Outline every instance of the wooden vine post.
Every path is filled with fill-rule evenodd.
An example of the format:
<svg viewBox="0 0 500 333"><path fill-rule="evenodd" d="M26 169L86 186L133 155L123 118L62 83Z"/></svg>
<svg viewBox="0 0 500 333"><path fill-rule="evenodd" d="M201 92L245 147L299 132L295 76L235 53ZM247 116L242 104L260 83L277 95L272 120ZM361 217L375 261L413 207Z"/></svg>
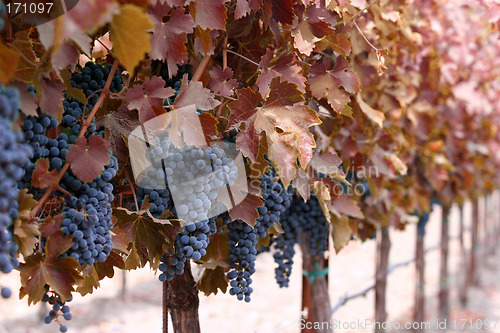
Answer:
<svg viewBox="0 0 500 333"><path fill-rule="evenodd" d="M382 227L379 231L377 239L377 254L375 280L375 321L381 324L382 327L376 328L375 332L383 332L382 325L387 320L386 303L386 290L389 259L391 244L388 227Z"/></svg>
<svg viewBox="0 0 500 333"><path fill-rule="evenodd" d="M478 201L479 200L475 199L472 204L472 219L471 242L471 247L469 255L470 256L469 261L469 266L467 272L467 288L474 285L477 285L476 268L477 270L477 252L479 248L479 240L478 236L479 226L479 206Z"/></svg>
<svg viewBox="0 0 500 333"><path fill-rule="evenodd" d="M425 315L425 248L424 250L425 244L424 240L425 238L425 233L421 232L417 227L416 240L416 252L415 256L416 272L416 280L414 312L413 321L419 323L424 321ZM422 329L415 329L414 332L422 332Z"/></svg>
<svg viewBox="0 0 500 333"><path fill-rule="evenodd" d="M163 333L168 333L168 313L170 313L173 325L174 333L200 333L200 327L198 311L199 303L198 291L193 277L191 271L190 261L188 260L185 265L184 275L176 275L172 281L163 283Z"/></svg>
<svg viewBox="0 0 500 333"><path fill-rule="evenodd" d="M449 250L449 216L450 206L446 205L443 205L442 210L441 237L441 252L440 275L440 280L439 299L438 306L439 310L438 315L440 320L448 320L450 311L449 306L449 290L450 280L448 268Z"/></svg>
<svg viewBox="0 0 500 333"><path fill-rule="evenodd" d="M467 279L463 272L467 272L467 251L465 245L465 229L464 212L463 203L459 207L459 232L460 254L460 264L461 268L459 270L460 285L459 290L459 295L460 303L464 306L466 305L468 300L467 297Z"/></svg>
<svg viewBox="0 0 500 333"><path fill-rule="evenodd" d="M330 325L321 325L323 323L329 323L331 315L331 308L328 289L328 258L321 256L313 256L310 251L309 244L309 234L304 233L300 235L300 245L303 257L302 310L302 317L303 323L301 332L306 333L329 333L333 331ZM321 324L316 327L317 323Z"/></svg>

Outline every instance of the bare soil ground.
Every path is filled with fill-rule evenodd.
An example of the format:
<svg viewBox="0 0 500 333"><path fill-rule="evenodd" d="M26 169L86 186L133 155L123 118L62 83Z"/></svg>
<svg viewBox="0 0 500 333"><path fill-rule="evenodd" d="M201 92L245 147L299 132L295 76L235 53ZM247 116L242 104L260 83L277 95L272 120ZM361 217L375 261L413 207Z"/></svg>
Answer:
<svg viewBox="0 0 500 333"><path fill-rule="evenodd" d="M280 289L274 281L274 262L271 254L267 253L259 256L253 286L255 290L250 304L240 302L228 294L200 296L200 316L202 332L207 333L299 332L301 289L301 268L300 251L297 247L296 261L289 288ZM115 279L102 281L102 288L84 298L78 296L70 303L73 319L67 323L70 332L87 333L118 333L161 332L161 285L154 273L147 268L140 271L127 273L126 295L121 294L121 272L116 272ZM470 303L463 309L457 299L457 288L466 271L460 266L459 243L455 238L450 245L450 272L452 317L460 328L466 319L467 329L449 329L448 332L500 332L500 323L493 329L470 329L470 320L477 327L487 319L493 324L500 320L500 249L496 254L485 257L480 255L480 284L469 292ZM330 293L332 306L343 296L355 293L373 284L375 253L375 241L364 242L354 241L338 255L333 255L330 264ZM20 300L13 296L10 300L0 300L0 333L39 333L58 332L57 324L44 325L41 319L48 311L39 305L28 307L26 299ZM388 278L387 302L388 320L400 323L411 322L415 282L414 264L395 270ZM437 313L437 297L439 278L439 251L433 251L426 256L426 291L427 297L426 318L432 325L428 332L444 332L434 326ZM371 291L365 296L351 301L337 311L332 318L347 323L369 320L373 317L374 295ZM394 264L413 258L415 250L415 226L410 226L406 232L391 232L392 246L390 263ZM440 210L436 209L429 222L426 247L438 244L440 236ZM0 277L0 284L10 286L14 291L19 289L19 277L17 271ZM458 211L453 209L451 219L451 237L458 236ZM353 329L337 329L336 332L371 332L370 327L362 328L358 327ZM470 226L470 206L465 206L466 226ZM406 332L403 328L392 332Z"/></svg>

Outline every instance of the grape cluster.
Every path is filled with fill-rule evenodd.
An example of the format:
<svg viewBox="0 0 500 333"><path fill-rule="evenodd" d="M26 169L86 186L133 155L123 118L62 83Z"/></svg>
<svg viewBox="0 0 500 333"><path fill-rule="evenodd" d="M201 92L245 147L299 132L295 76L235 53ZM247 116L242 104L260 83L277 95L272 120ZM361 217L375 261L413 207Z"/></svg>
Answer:
<svg viewBox="0 0 500 333"><path fill-rule="evenodd" d="M159 281L171 281L175 275L182 275L184 272L185 263L187 259L200 260L206 253L206 249L210 241L210 237L217 232L215 217L210 219L203 221L188 224L185 226L183 231L176 236L175 245L175 254L164 254L160 261L162 261L158 268L163 272L159 276Z"/></svg>
<svg viewBox="0 0 500 333"><path fill-rule="evenodd" d="M45 292L42 298L42 302L50 304L52 308L47 315L43 319L44 324L49 324L56 319L59 324L59 331L63 333L68 331L67 326L60 323L59 318L61 317L68 321L72 319L72 315L70 311L70 307L66 304L72 301L72 297L66 301L64 303L61 298L55 291L51 291L49 285L45 285Z"/></svg>
<svg viewBox="0 0 500 333"><path fill-rule="evenodd" d="M191 80L192 78L192 67L190 64L186 64L178 66L178 70L176 75L171 78L169 76L168 66L166 63L159 60L153 60L151 64L151 70L155 75L160 76L166 83L165 87L173 87L178 81L180 86L180 82L184 74L188 74L188 79Z"/></svg>
<svg viewBox="0 0 500 333"><path fill-rule="evenodd" d="M229 145L225 144L221 147L216 145L206 148L187 147L180 149L175 147L167 137L162 140L158 139L157 145L149 151L150 157L153 167L148 173L146 177L142 178L139 185L146 189L163 189L168 188L176 205L176 211L177 217L188 222L206 221L209 215L216 216L213 211L219 207L218 197L220 189L226 186L232 186L238 175L238 170L232 159L227 157L225 152L229 150ZM150 195L150 203L152 199Z"/></svg>
<svg viewBox="0 0 500 333"><path fill-rule="evenodd" d="M271 167L269 172L262 176L260 186L264 203L261 207L257 208L259 215L253 228L241 220L237 220L227 224L229 241L228 244L230 249L229 256L231 270L227 274L231 287L229 292L240 300L251 301L250 296L253 290L250 286L252 282L251 276L255 271L255 263L257 252L257 244L258 238L263 238L267 236L269 230L274 223L280 220L280 216L288 209L291 203L291 196L285 189L283 185L277 178L274 171Z"/></svg>
<svg viewBox="0 0 500 333"><path fill-rule="evenodd" d="M312 255L321 256L328 248L329 226L323 213L320 205L316 197L312 196L309 198L308 202L304 202L299 196L295 195L292 201L290 208L281 219L281 224L285 232L274 240L274 246L275 251L274 256L275 262L279 265L275 270L277 283L281 287L286 287L288 285L293 263L293 256L295 252L293 248L295 244L299 242L299 234L302 232L309 234L309 247Z"/></svg>
<svg viewBox="0 0 500 333"><path fill-rule="evenodd" d="M90 183L84 184L70 173L70 170L66 172L61 182L61 187L75 195L67 200L67 206L62 213L64 218L61 229L65 235L73 235L74 245L62 256L71 256L81 264L92 264L95 262L102 262L106 260L113 247L110 232L113 226L112 219L112 212L111 203L114 199L113 190L113 186L109 181L115 176L118 169L118 163L116 157L111 156L110 163L100 175Z"/></svg>
<svg viewBox="0 0 500 333"><path fill-rule="evenodd" d="M181 149L174 146L168 137L158 138L148 153L153 166L139 182L139 188L137 192L138 205L142 205L147 195L150 205L149 209L153 216L160 217L168 210L176 217L188 222L183 231L177 234L175 242L175 253L168 253L163 256L159 268L162 272L159 277L160 281L172 280L174 276L183 274L186 260L190 259L199 260L204 256L211 237L217 230L215 216L221 204L218 200L219 190L224 187L233 185L239 172L232 159L226 156L226 151L230 151L228 144L203 148L188 146ZM132 209L137 208L132 204Z"/></svg>
<svg viewBox="0 0 500 333"><path fill-rule="evenodd" d="M29 165L29 161L33 154L32 148L28 145L24 144L24 137L22 131L13 131L12 124L18 117L19 103L19 92L14 88L6 88L0 85L0 270L4 273L8 273L19 264L16 258L17 244L13 241L12 230L12 221L18 217L18 204L17 199L19 192L16 184L21 180L25 173L25 168ZM10 296L10 290L2 288L1 294L4 298Z"/></svg>
<svg viewBox="0 0 500 333"><path fill-rule="evenodd" d="M86 110L91 110L96 103L100 96L99 90L102 90L110 73L111 65L102 66L89 61L85 65L80 74L76 72L71 74L71 86L77 88L82 89L87 99L89 98ZM110 87L110 91L116 93L122 90L123 84L121 76L118 70L115 71Z"/></svg>

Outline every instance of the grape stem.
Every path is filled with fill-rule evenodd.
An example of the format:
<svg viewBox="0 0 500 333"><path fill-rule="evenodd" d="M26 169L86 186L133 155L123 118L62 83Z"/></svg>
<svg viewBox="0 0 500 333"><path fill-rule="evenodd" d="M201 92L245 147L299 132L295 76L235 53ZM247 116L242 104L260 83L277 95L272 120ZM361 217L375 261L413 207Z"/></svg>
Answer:
<svg viewBox="0 0 500 333"><path fill-rule="evenodd" d="M86 120L83 124L77 139L82 138L90 125L95 115L102 104L109 94L110 86L119 63L116 57L111 69L104 88L99 98ZM49 198L54 191L59 188L59 183L68 169L72 163L66 162L59 173L54 183L43 195L40 199L36 206L32 209L29 216L29 220L34 220L36 215L41 208Z"/></svg>
<svg viewBox="0 0 500 333"><path fill-rule="evenodd" d="M193 76L192 81L200 81L202 75L210 59L210 55L206 55L201 62L194 75Z"/></svg>
<svg viewBox="0 0 500 333"><path fill-rule="evenodd" d="M140 206L139 208L137 198L135 191L128 173L127 168L124 168L124 173L125 171L126 178L129 184L132 191L132 194L133 196L136 209L136 211L138 211L140 210Z"/></svg>
<svg viewBox="0 0 500 333"><path fill-rule="evenodd" d="M223 68L221 69L225 70L227 66L227 51L228 35L226 34L224 39L223 46L223 51L222 49L223 57ZM215 116L216 119L219 119L224 105L224 97L221 97L221 102Z"/></svg>

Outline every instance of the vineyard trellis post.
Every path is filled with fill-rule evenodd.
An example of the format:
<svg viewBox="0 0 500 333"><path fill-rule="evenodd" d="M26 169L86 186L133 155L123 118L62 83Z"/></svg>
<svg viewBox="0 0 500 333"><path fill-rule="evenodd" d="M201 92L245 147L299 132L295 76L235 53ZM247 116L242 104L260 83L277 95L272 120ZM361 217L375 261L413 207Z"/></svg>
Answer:
<svg viewBox="0 0 500 333"><path fill-rule="evenodd" d="M381 227L379 231L377 239L377 254L375 280L375 321L378 323L384 323L387 317L386 306L386 292L387 280L391 242L388 227ZM379 327L375 332L384 332L383 328Z"/></svg>
<svg viewBox="0 0 500 333"><path fill-rule="evenodd" d="M329 260L323 256L312 255L309 246L309 234L303 232L300 236L300 246L303 258L302 296L302 318L304 322L302 333L329 333L333 332L332 328L327 325L323 325L318 329L314 329L314 323L324 323L330 321L331 308L328 289L328 276Z"/></svg>
<svg viewBox="0 0 500 333"><path fill-rule="evenodd" d="M439 303L439 311L438 315L440 320L449 320L449 290L450 280L448 267L449 251L449 221L450 205L443 205L442 209L441 232L441 252L440 275Z"/></svg>
<svg viewBox="0 0 500 333"><path fill-rule="evenodd" d="M425 234L418 229L420 228L416 228L416 241L415 262L416 276L415 293L414 316L414 322L423 322L425 315L425 240ZM421 332L421 329L416 328L414 331L417 332Z"/></svg>
<svg viewBox="0 0 500 333"><path fill-rule="evenodd" d="M479 206L478 199L475 199L472 204L472 219L471 242L471 246L469 254L470 258L469 259L469 264L467 272L467 290L470 286L477 285L477 278L476 274L477 264L477 252L479 248L479 240L478 236L479 222Z"/></svg>
<svg viewBox="0 0 500 333"><path fill-rule="evenodd" d="M467 252L465 244L465 229L464 212L464 208L463 204L459 204L459 233L460 255L460 264L459 262L460 267L459 272L467 272ZM460 278L459 296L460 302L464 307L467 303L467 278L463 274L459 274Z"/></svg>

